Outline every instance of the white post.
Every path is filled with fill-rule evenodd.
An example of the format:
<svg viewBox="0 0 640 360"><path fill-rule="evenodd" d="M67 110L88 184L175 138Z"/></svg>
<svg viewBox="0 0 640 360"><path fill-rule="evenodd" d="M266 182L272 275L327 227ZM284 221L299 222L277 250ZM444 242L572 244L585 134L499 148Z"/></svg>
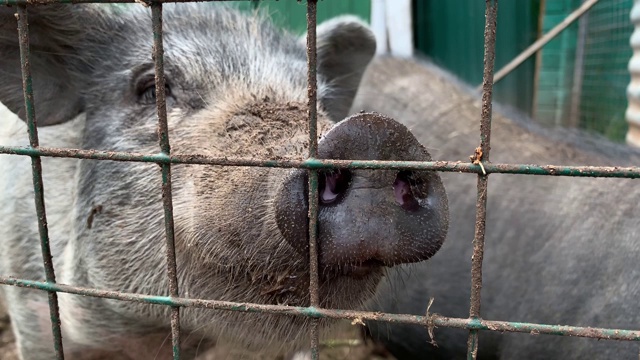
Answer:
<svg viewBox="0 0 640 360"><path fill-rule="evenodd" d="M411 57L413 54L413 42L412 15L411 0L386 0L387 20L387 24L390 48L392 54L401 57Z"/></svg>
<svg viewBox="0 0 640 360"><path fill-rule="evenodd" d="M628 66L631 77L631 81L627 88L628 106L626 112L626 117L629 127L626 137L627 144L640 147L640 0L634 0L634 5L631 11L630 19L634 26L634 31L631 36L630 40L630 44L633 50L633 54Z"/></svg>
<svg viewBox="0 0 640 360"><path fill-rule="evenodd" d="M385 0L372 0L371 9L371 24L372 30L376 38L377 45L376 50L377 54L386 54L389 50L388 46L387 29L386 19Z"/></svg>
<svg viewBox="0 0 640 360"><path fill-rule="evenodd" d="M411 0L372 0L371 21L371 25L377 41L377 54L383 54L390 53L395 56L402 57L412 57L414 45L413 40L412 15Z"/></svg>

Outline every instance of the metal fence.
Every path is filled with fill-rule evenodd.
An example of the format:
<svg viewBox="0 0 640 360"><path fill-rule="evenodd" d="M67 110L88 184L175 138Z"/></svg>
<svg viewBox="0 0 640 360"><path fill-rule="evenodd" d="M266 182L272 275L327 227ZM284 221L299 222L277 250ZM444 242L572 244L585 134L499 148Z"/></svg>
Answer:
<svg viewBox="0 0 640 360"><path fill-rule="evenodd" d="M303 161L286 161L255 159L233 159L181 154L171 154L168 133L163 65L163 42L162 11L164 2L186 2L190 0L150 0L144 4L151 7L154 44L155 80L157 100L159 154L144 154L71 149L39 148L29 57L28 7L57 3L125 3L133 0L0 0L2 6L16 6L19 35L21 67L30 147L0 146L0 153L31 156L32 162L33 182L41 245L47 281L41 282L0 276L0 284L19 286L47 291L57 359L64 359L57 296L57 292L170 306L173 350L174 359L180 359L180 307L190 307L247 312L257 312L295 316L305 316L313 318L311 330L311 352L314 359L318 359L318 319L323 318L372 320L469 329L468 358L475 359L477 354L479 330L522 332L607 339L640 341L640 331L483 320L480 315L482 274L488 175L494 173L590 177L640 178L640 167L556 166L552 165L494 164L489 163L492 108L492 92L498 0L486 0L486 12L483 90L480 129L480 147L476 161L465 164L447 161L414 162L327 160L317 160L316 104L317 100L316 73L316 20L317 0L307 0L307 28L308 84L309 158ZM424 316L388 314L318 308L318 254L316 244L316 226L318 211L318 170L337 168L362 169L393 169L451 171L477 174L476 228L473 243L472 276L469 318L451 318L433 314ZM192 164L238 166L253 166L307 169L309 174L310 262L310 295L311 303L309 307L295 307L180 298L176 273L171 176L171 164ZM77 287L56 283L49 243L41 166L41 156L120 161L152 162L161 165L166 244L167 274L170 286L170 296L155 296Z"/></svg>
<svg viewBox="0 0 640 360"><path fill-rule="evenodd" d="M536 90L535 119L545 125L581 128L591 132L601 134L612 140L619 142L624 141L627 128L625 113L627 106L626 89L630 80L628 65L632 54L629 39L633 31L633 25L629 19L634 0L600 0L577 21L566 29L555 39L551 41L541 50L538 60L538 85ZM563 21L567 15L586 2L577 0L545 2L542 21L542 32L546 33L552 28Z"/></svg>
<svg viewBox="0 0 640 360"><path fill-rule="evenodd" d="M633 25L628 18L634 1L630 0L608 0L595 5L593 9L586 14L585 23L586 31L577 35L584 37L577 42L583 42L583 68L577 75L583 78L579 80L574 78L574 84L582 86L579 93L574 96L580 96L577 104L572 105L580 108L572 115L579 120L579 127L602 134L615 141L623 141L627 131L627 124L625 120L625 112L628 104L626 96L626 90L630 80L628 65L632 54L632 50L629 44L629 39L633 31Z"/></svg>

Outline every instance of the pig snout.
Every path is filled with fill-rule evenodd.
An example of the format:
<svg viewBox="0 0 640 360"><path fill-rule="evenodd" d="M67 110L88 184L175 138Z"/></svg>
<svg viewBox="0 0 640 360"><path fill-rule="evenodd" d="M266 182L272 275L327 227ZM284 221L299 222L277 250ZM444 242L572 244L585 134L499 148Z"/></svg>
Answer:
<svg viewBox="0 0 640 360"><path fill-rule="evenodd" d="M426 260L437 252L445 239L448 229L448 205L445 190L439 176L433 171L394 170L337 169L319 171L318 204L318 240L321 274L364 275L376 268ZM431 161L430 155L406 127L391 119L378 114L369 113L354 115L333 126L320 140L318 146L318 159L365 160ZM295 169L287 178L279 190L276 201L276 211L278 227L285 238L299 253L308 254L308 171Z"/></svg>

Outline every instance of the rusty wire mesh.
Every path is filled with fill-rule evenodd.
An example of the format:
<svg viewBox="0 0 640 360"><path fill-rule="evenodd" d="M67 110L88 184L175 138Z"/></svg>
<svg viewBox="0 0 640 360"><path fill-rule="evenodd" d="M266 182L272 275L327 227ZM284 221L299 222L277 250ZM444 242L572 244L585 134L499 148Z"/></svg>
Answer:
<svg viewBox="0 0 640 360"><path fill-rule="evenodd" d="M482 154L479 164L444 161L414 162L339 160L317 160L316 104L317 100L315 35L317 0L307 0L307 26L309 151L309 159L302 161L284 161L264 159L216 158L192 154L171 154L168 133L163 65L162 3L167 2L189 2L194 0L150 0L141 2L151 7L154 43L155 81L157 100L159 154L143 154L74 149L39 148L29 57L28 7L56 3L131 3L139 0L0 0L0 5L17 7L17 18L23 86L30 143L29 147L0 146L0 154L31 156L34 189L41 245L47 281L34 281L0 276L0 284L31 288L47 291L57 360L64 358L57 296L57 292L168 306L172 307L171 318L173 358L180 359L180 334L179 319L181 307L191 307L246 312L256 312L295 316L306 316L314 319L311 329L311 352L314 359L318 359L318 318L371 320L469 329L468 358L475 359L478 347L478 330L519 332L633 341L640 341L640 331L483 320L480 315L482 275L488 175L494 173L594 177L640 178L640 167L615 167L502 164L489 164L493 80L498 0L486 0L485 50L482 104L480 127L480 147ZM472 277L469 318L452 318L434 314L424 316L324 309L319 307L318 284L318 257L316 239L316 227L318 211L318 170L335 168L364 169L409 169L477 173L476 229L473 242ZM242 303L184 298L179 297L176 264L171 183L171 164L185 164L303 168L309 171L310 307L299 307ZM155 296L77 287L56 283L49 244L41 166L41 156L120 161L154 162L162 168L162 188L167 250L166 254L170 296Z"/></svg>

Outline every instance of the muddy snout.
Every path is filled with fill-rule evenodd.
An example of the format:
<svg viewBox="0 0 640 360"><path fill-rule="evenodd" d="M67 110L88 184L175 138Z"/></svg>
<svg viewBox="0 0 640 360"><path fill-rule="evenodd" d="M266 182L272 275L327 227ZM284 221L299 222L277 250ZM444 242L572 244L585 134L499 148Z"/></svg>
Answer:
<svg viewBox="0 0 640 360"><path fill-rule="evenodd" d="M368 269L405 263L416 262L428 259L438 251L446 236L448 228L448 206L446 194L440 178L436 172L431 171L338 169L319 171L319 198L318 239L321 271L346 275L366 274ZM405 126L392 119L373 113L353 115L335 125L320 140L318 146L318 157L322 159L363 160L431 161L430 155ZM308 256L308 176L306 170L294 170L280 187L275 205L279 229L288 242L300 253Z"/></svg>

